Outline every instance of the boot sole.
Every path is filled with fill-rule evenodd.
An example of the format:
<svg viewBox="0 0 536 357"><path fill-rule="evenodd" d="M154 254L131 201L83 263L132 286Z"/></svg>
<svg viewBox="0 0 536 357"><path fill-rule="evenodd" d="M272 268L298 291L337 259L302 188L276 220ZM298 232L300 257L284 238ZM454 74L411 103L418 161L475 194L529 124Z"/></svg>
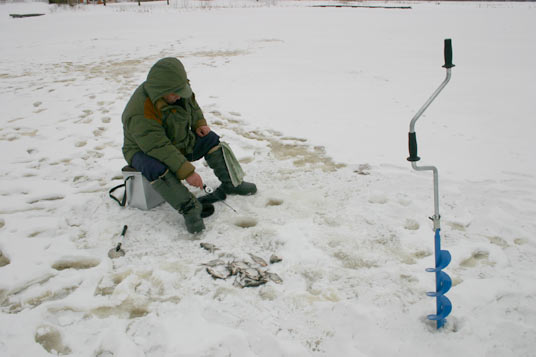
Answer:
<svg viewBox="0 0 536 357"><path fill-rule="evenodd" d="M213 204L211 203L202 203L203 209L201 213L201 217L204 218L211 216L214 213L215 209Z"/></svg>
<svg viewBox="0 0 536 357"><path fill-rule="evenodd" d="M203 223L202 227L187 227L187 231L192 234L195 234L200 232L204 230L205 228L204 224Z"/></svg>

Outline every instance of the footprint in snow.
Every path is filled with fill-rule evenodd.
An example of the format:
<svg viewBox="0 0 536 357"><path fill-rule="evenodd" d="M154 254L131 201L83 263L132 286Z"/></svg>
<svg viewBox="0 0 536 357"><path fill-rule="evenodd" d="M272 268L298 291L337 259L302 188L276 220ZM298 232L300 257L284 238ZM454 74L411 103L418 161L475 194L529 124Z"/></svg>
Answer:
<svg viewBox="0 0 536 357"><path fill-rule="evenodd" d="M83 115L82 113L79 117L83 119L83 118L87 118L89 116L93 114L93 111L88 109L84 110L83 111Z"/></svg>
<svg viewBox="0 0 536 357"><path fill-rule="evenodd" d="M484 265L493 266L495 265L495 263L489 260L489 253L485 251L479 250L477 250L472 253L470 257L464 260L460 263L461 266L470 268L471 267L475 267L480 264Z"/></svg>
<svg viewBox="0 0 536 357"><path fill-rule="evenodd" d="M134 299L127 298L118 305L110 306L102 306L91 310L91 314L100 318L106 318L112 316L122 318L133 319L145 316L149 313L148 304L141 301Z"/></svg>
<svg viewBox="0 0 536 357"><path fill-rule="evenodd" d="M272 206L278 206L282 205L284 201L280 199L272 198L271 200L270 198L266 204L267 207Z"/></svg>
<svg viewBox="0 0 536 357"><path fill-rule="evenodd" d="M523 245L529 242L528 241L528 240L524 238L517 238L513 240L516 245Z"/></svg>
<svg viewBox="0 0 536 357"><path fill-rule="evenodd" d="M243 164L248 164L254 161L255 159L255 158L251 156L247 156L249 157L246 157L239 159L239 162Z"/></svg>
<svg viewBox="0 0 536 357"><path fill-rule="evenodd" d="M0 267L3 267L11 263L8 257L4 255L2 251L0 249Z"/></svg>
<svg viewBox="0 0 536 357"><path fill-rule="evenodd" d="M67 257L59 260L55 262L52 266L52 268L59 271L69 269L81 270L88 269L95 267L100 264L100 261L94 258L84 257Z"/></svg>
<svg viewBox="0 0 536 357"><path fill-rule="evenodd" d="M116 273L112 275L105 276L101 279L96 288L94 294L96 297L97 295L104 296L111 295L114 291L117 286L124 280L131 275L131 271L126 271L124 272Z"/></svg>
<svg viewBox="0 0 536 357"><path fill-rule="evenodd" d="M52 326L42 326L37 329L35 336L35 341L41 345L47 352L57 355L70 354L71 350L68 346L63 343L63 339L59 330Z"/></svg>
<svg viewBox="0 0 536 357"><path fill-rule="evenodd" d="M373 195L369 197L368 202L374 204L385 204L389 201L387 197L387 196L379 194L375 195Z"/></svg>
<svg viewBox="0 0 536 357"><path fill-rule="evenodd" d="M464 232L469 225L470 225L470 223L466 224L464 224L456 222L451 221L447 221L446 223L451 229Z"/></svg>
<svg viewBox="0 0 536 357"><path fill-rule="evenodd" d="M76 290L79 286L78 284L68 285L62 287L58 287L58 281L45 286L47 282L31 284L19 292L7 295L2 303L3 311L10 313L18 313L29 308L31 309L37 307L46 302L60 300L68 296Z"/></svg>
<svg viewBox="0 0 536 357"><path fill-rule="evenodd" d="M48 195L39 197L30 198L27 202L29 204L33 204L38 203L44 201L52 201L61 200L65 198L63 195L59 194L50 194L52 195Z"/></svg>
<svg viewBox="0 0 536 357"><path fill-rule="evenodd" d="M487 237L491 244L493 244L505 249L509 247L509 245L506 240L498 236L490 236L488 237Z"/></svg>
<svg viewBox="0 0 536 357"><path fill-rule="evenodd" d="M107 128L102 127L98 127L97 129L93 131L93 135L97 137L101 136L106 129Z"/></svg>
<svg viewBox="0 0 536 357"><path fill-rule="evenodd" d="M418 230L420 227L419 223L416 221L412 219L406 219L404 226L405 229L408 230Z"/></svg>

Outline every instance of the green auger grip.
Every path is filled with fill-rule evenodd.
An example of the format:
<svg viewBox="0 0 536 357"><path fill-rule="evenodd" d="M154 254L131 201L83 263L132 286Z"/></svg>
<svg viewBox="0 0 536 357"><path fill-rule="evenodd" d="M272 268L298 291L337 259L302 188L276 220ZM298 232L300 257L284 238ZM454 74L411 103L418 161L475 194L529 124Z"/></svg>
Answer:
<svg viewBox="0 0 536 357"><path fill-rule="evenodd" d="M415 162L420 160L420 157L417 156L417 145L416 134L415 132L411 132L407 135L409 135L409 140L408 144L409 148L409 152L410 156L406 159L411 162Z"/></svg>
<svg viewBox="0 0 536 357"><path fill-rule="evenodd" d="M444 42L444 54L445 64L441 67L447 68L451 68L455 66L452 62L453 55L452 48L452 44L451 39L445 39Z"/></svg>

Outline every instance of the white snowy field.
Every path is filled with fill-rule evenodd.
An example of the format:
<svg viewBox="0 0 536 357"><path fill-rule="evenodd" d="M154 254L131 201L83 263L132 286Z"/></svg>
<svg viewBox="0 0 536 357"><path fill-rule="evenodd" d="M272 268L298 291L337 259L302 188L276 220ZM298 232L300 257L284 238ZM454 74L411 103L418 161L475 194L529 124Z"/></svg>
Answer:
<svg viewBox="0 0 536 357"><path fill-rule="evenodd" d="M536 3L368 3L372 5L408 6L412 9L328 8L309 7L323 2L245 1L171 1L170 7L164 2L62 8L34 2L0 4L0 297L0 356L378 356L533 356L536 348L536 160L536 66ZM120 207L108 197L108 189L121 183L122 141L121 113L131 93L144 79L153 62L170 55L182 59L209 124L233 147L247 174L246 180L257 183L259 194L249 197L230 197L227 201L238 213L219 203L204 232L194 237L185 231L182 218L167 204L148 211ZM444 329L438 331L425 317L435 312L435 300L424 293L434 290L434 276L424 269L433 266L433 231L429 217L433 214L432 173L415 172L406 160L409 121L444 78L443 39L452 38L454 57L451 81L416 124L421 162L439 167L442 246L454 257L445 271L454 279L448 295L454 306ZM249 259L248 252L266 258L275 253L284 260L268 267L284 281L240 290L230 280L212 280L201 264L214 259ZM107 255L125 224L129 226L124 242L125 256L112 261ZM218 181L202 160L195 164L207 184L217 187ZM13 13L45 13L39 17L11 19ZM219 247L213 254L200 248L200 241Z"/></svg>

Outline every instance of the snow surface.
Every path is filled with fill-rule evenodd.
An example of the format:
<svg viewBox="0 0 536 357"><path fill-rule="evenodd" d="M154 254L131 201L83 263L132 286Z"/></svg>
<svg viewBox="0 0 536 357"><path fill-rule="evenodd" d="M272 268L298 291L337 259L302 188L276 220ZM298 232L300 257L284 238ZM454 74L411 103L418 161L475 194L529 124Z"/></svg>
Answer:
<svg viewBox="0 0 536 357"><path fill-rule="evenodd" d="M413 7L408 10L352 8L313 8L309 2L245 1L191 2L152 3L64 8L29 2L0 4L0 121L1 178L0 197L0 355L9 356L279 356L533 356L536 345L536 223L535 103L536 83L536 5L528 3L386 3ZM147 212L120 207L107 196L108 189L121 182L122 144L121 112L130 95L157 59L175 55L184 62L197 97L212 128L230 143L259 192L253 197L230 197L227 201L239 214L218 203L215 214L206 220L207 230L196 237L186 233L181 217L166 204ZM445 328L438 332L425 316L435 312L434 300L424 293L434 289L434 275L423 271L433 265L433 234L428 216L433 215L432 174L413 171L406 160L408 121L443 80L443 38L453 39L454 61L452 80L416 125L421 162L439 167L443 246L454 257L447 269L455 285L447 294L454 306ZM275 253L284 260L268 267L285 281L280 286L272 282L257 288L236 289L230 280L213 280L200 264L219 257L227 260L247 258L249 252L266 258ZM129 225L124 244L127 256L111 261L106 254L117 242L124 223ZM195 164L207 184L216 187L218 181L202 161ZM40 17L12 19L9 13L46 13ZM214 243L219 249L212 254L198 247L200 242Z"/></svg>

